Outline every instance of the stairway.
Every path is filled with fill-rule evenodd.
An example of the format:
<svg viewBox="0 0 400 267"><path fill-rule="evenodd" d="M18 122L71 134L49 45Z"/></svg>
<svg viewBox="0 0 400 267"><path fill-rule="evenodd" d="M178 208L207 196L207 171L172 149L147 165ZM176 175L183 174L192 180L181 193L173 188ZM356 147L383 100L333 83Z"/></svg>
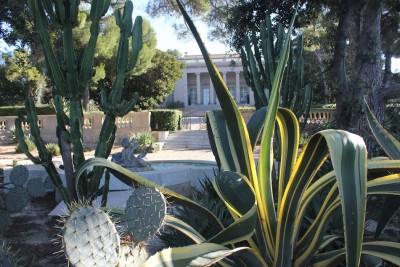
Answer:
<svg viewBox="0 0 400 267"><path fill-rule="evenodd" d="M188 131L181 131L171 132L168 137L163 147L163 150L207 150L211 149L210 146L208 136L206 130L190 130Z"/></svg>

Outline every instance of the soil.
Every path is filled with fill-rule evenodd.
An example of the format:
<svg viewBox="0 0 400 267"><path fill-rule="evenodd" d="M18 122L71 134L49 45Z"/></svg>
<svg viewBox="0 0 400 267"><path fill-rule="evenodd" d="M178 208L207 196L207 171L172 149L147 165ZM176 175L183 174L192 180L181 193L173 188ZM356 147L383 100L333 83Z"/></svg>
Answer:
<svg viewBox="0 0 400 267"><path fill-rule="evenodd" d="M59 267L68 265L67 261L61 250L60 238L58 238L60 224L58 221L60 217L51 217L47 215L57 206L55 199L54 193L49 193L44 197L29 201L28 205L20 212L11 214L11 227L5 232L0 235L0 240L5 240L10 247L12 252L17 252L17 256L21 258L24 266L37 267ZM27 160L27 157L22 153L15 153L16 144L0 145L0 159L5 159L9 161L7 165L11 164L12 160ZM94 155L94 150L85 153L85 156ZM33 150L32 154L37 157L37 151ZM3 162L3 166L0 166L0 171L5 166ZM2 177L0 178L0 182L2 182ZM1 171L0 176L3 176Z"/></svg>
<svg viewBox="0 0 400 267"><path fill-rule="evenodd" d="M30 201L23 211L11 214L12 223L10 228L0 236L0 239L5 240L10 247L12 252L16 252L18 257L22 258L24 265L34 267L52 267L67 266L67 262L62 251L60 254L61 247L60 240L57 236L59 232L59 226L58 217L49 217L48 214L56 205L54 193L48 193L45 197Z"/></svg>

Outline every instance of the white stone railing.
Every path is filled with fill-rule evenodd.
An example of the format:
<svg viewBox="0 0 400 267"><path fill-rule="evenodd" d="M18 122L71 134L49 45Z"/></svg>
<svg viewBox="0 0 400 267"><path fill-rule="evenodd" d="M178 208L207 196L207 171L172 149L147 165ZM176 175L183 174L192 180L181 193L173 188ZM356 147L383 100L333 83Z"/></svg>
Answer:
<svg viewBox="0 0 400 267"><path fill-rule="evenodd" d="M119 144L120 140L124 137L128 136L133 133L144 132L151 132L150 123L150 114L149 110L144 112L129 112L126 116L116 119L116 126L117 126L115 142ZM84 114L83 139L85 143L90 144L96 143L105 117L103 114ZM56 132L56 128L57 124L55 115L38 115L38 123L41 133L41 135L44 141L50 143L57 143ZM0 118L0 136L3 137L3 142L10 142L10 130L14 127L16 116L4 116ZM29 133L29 124L24 123L22 127L27 136Z"/></svg>
<svg viewBox="0 0 400 267"><path fill-rule="evenodd" d="M336 109L318 108L311 108L307 120L307 124L312 125L322 123L328 123L333 121L335 117L336 111ZM254 110L253 110L247 109L249 110L241 110L242 115L244 119L247 123L254 112ZM304 121L304 117L300 117L299 121L302 122Z"/></svg>
<svg viewBox="0 0 400 267"><path fill-rule="evenodd" d="M310 109L309 115L307 119L307 124L313 124L328 123L333 121L335 117L336 111L336 109L317 108L314 108ZM303 122L305 118L301 117L298 121Z"/></svg>

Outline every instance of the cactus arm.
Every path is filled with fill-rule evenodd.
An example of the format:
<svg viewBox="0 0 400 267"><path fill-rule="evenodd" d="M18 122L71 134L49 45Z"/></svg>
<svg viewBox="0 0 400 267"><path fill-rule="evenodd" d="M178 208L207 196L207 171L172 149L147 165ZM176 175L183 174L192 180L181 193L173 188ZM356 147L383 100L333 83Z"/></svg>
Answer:
<svg viewBox="0 0 400 267"><path fill-rule="evenodd" d="M258 42L255 31L253 31L252 36L252 41L254 48L254 55L257 62L257 65L260 71L259 71L262 77L262 88L271 88L272 86L272 82L270 85L268 82L268 77L266 74L263 64L261 56L260 50L258 47Z"/></svg>
<svg viewBox="0 0 400 267"><path fill-rule="evenodd" d="M84 50L84 55L82 56L82 60L80 64L80 70L79 74L80 88L85 88L85 86L90 79L92 74L92 69L94 57L95 50L99 33L99 22L101 18L107 11L110 5L110 0L102 0L98 1L93 1L92 4L90 14L90 18L92 21L90 28L90 36L87 47Z"/></svg>
<svg viewBox="0 0 400 267"><path fill-rule="evenodd" d="M38 157L34 157L29 151L28 147L24 139L24 134L22 128L22 122L21 118L16 118L15 121L15 131L18 142L19 145L24 154L35 164L40 164L41 162L41 161Z"/></svg>
<svg viewBox="0 0 400 267"><path fill-rule="evenodd" d="M139 55L140 52L143 47L143 42L142 38L137 38L142 35L142 17L138 16L135 20L133 31L133 35L134 37L132 41L132 54L129 61L128 68L130 70L134 68L136 66Z"/></svg>
<svg viewBox="0 0 400 267"><path fill-rule="evenodd" d="M48 25L47 20L41 0L28 0L29 6L31 10L32 14L34 14L36 19L37 27L42 43L45 54L47 65L52 78L56 86L55 87L63 97L67 95L67 90L65 86L65 80L51 45L50 36L48 30Z"/></svg>

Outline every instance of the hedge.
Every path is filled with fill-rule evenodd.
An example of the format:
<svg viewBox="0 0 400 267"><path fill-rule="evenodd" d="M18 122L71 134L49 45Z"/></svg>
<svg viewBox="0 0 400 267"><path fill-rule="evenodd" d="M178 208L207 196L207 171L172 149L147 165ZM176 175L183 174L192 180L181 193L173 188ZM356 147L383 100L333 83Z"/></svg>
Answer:
<svg viewBox="0 0 400 267"><path fill-rule="evenodd" d="M19 112L20 112L25 115L26 115L26 111L24 106L2 106L4 107L0 107L0 116L17 116ZM38 106L36 107L36 111L38 115L50 115L55 114L55 110L53 106L51 105L41 105L43 106Z"/></svg>
<svg viewBox="0 0 400 267"><path fill-rule="evenodd" d="M160 109L158 110L151 110L151 115L150 124L152 131L175 131L180 129L180 123L182 116L182 111L178 110Z"/></svg>

